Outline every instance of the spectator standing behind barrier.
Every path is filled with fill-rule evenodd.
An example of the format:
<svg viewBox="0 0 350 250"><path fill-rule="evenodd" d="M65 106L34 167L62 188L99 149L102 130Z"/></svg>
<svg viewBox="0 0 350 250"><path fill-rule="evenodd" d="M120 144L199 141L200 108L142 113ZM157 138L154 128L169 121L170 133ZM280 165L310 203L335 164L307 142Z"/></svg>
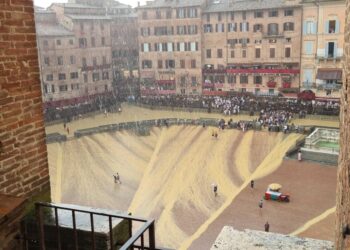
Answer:
<svg viewBox="0 0 350 250"><path fill-rule="evenodd" d="M298 155L297 155L299 163L301 160L302 162L302 153L300 149L298 151Z"/></svg>
<svg viewBox="0 0 350 250"><path fill-rule="evenodd" d="M263 207L263 200L262 199L259 201L259 205L258 205L261 210Z"/></svg>
<svg viewBox="0 0 350 250"><path fill-rule="evenodd" d="M255 185L254 180L251 180L250 184L251 188L254 188L254 183Z"/></svg>
<svg viewBox="0 0 350 250"><path fill-rule="evenodd" d="M265 230L265 232L269 232L269 228L270 226L268 222L269 221L267 221L264 226Z"/></svg>

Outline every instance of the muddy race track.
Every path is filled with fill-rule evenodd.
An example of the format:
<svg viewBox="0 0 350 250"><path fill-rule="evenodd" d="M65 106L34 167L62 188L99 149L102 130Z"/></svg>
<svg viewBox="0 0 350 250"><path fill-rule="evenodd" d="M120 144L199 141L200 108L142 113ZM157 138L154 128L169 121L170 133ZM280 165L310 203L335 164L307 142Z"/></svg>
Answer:
<svg viewBox="0 0 350 250"><path fill-rule="evenodd" d="M176 126L168 128L153 128L149 136L139 137L128 132L105 133L48 145L52 194L53 201L119 210L129 211L138 216L156 218L157 245L177 249L208 249L224 225L230 225L241 229L248 228L262 230L266 219L271 223L271 231L289 234L299 229L298 234L314 235L319 238L328 239L332 237L331 230L326 230L321 234L315 232L317 223L325 224L325 228L333 227L333 216L319 216L335 206L336 168L309 163L301 163L290 160L283 160L284 155L302 135L249 131L244 133L237 130L221 130L217 139L211 136L213 128L205 128L193 126ZM283 189L291 194L291 203L266 202L261 214L257 205L267 186L270 182L277 182L283 185ZM218 197L214 196L211 186L213 182L218 184ZM121 184L114 184L113 175L118 172L121 178ZM252 191L248 185L251 179L256 180L256 188Z"/></svg>

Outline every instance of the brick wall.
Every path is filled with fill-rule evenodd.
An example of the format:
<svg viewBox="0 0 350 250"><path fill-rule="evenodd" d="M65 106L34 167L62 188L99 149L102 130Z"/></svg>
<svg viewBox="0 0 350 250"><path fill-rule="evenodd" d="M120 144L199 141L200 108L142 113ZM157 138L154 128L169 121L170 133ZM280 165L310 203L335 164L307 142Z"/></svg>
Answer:
<svg viewBox="0 0 350 250"><path fill-rule="evenodd" d="M340 147L341 145L339 160L338 179L337 196L336 229L336 249L350 249L350 234L344 241L342 233L343 229L347 224L350 228L350 155L350 147L349 143L350 139L350 108L349 104L350 98L350 15L350 0L346 0L346 13L345 44L344 48L345 56L344 68L343 85L343 91L341 99L342 103L341 118Z"/></svg>
<svg viewBox="0 0 350 250"><path fill-rule="evenodd" d="M29 196L49 188L49 178L47 154L47 150L45 142L45 133L42 112L42 105L41 90L39 76L38 57L36 45L36 34L35 30L33 0L1 0L0 3L0 192L7 195L24 196Z"/></svg>

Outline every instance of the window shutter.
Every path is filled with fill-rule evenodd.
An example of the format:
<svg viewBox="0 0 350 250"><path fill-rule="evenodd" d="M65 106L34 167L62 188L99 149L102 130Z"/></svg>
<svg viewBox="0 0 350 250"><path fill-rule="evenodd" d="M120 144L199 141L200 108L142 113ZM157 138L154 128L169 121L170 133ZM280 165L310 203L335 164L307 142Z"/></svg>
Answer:
<svg viewBox="0 0 350 250"><path fill-rule="evenodd" d="M336 22L335 33L339 33L339 27L340 23L339 20L335 19Z"/></svg>
<svg viewBox="0 0 350 250"><path fill-rule="evenodd" d="M240 23L240 30L242 33L242 23Z"/></svg>
<svg viewBox="0 0 350 250"><path fill-rule="evenodd" d="M216 32L218 32L218 24L216 24Z"/></svg>
<svg viewBox="0 0 350 250"><path fill-rule="evenodd" d="M324 31L327 35L329 32L329 21L326 21L325 24Z"/></svg>
<svg viewBox="0 0 350 250"><path fill-rule="evenodd" d="M249 23L247 21L246 26L246 30L248 33L249 29Z"/></svg>
<svg viewBox="0 0 350 250"><path fill-rule="evenodd" d="M337 44L338 43L334 42L334 53L333 54L336 59L337 56Z"/></svg>
<svg viewBox="0 0 350 250"><path fill-rule="evenodd" d="M328 58L328 50L329 44L327 41L325 48L325 57Z"/></svg>
<svg viewBox="0 0 350 250"><path fill-rule="evenodd" d="M304 35L307 34L307 23L305 20L303 23L303 33Z"/></svg>
<svg viewBox="0 0 350 250"><path fill-rule="evenodd" d="M200 50L199 49L198 42L196 42L196 51Z"/></svg>

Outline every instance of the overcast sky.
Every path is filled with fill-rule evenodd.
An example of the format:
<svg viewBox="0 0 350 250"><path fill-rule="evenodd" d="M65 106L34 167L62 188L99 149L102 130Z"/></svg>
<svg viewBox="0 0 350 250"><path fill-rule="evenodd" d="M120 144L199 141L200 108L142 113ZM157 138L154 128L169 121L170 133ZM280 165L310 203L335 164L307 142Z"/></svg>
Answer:
<svg viewBox="0 0 350 250"><path fill-rule="evenodd" d="M67 0L34 0L34 3L36 6L45 7L45 8L49 6L53 3L64 3L69 1ZM145 2L145 0L119 0L119 2L126 4L131 5L135 7L137 6L137 2L139 1L142 4L146 3Z"/></svg>

